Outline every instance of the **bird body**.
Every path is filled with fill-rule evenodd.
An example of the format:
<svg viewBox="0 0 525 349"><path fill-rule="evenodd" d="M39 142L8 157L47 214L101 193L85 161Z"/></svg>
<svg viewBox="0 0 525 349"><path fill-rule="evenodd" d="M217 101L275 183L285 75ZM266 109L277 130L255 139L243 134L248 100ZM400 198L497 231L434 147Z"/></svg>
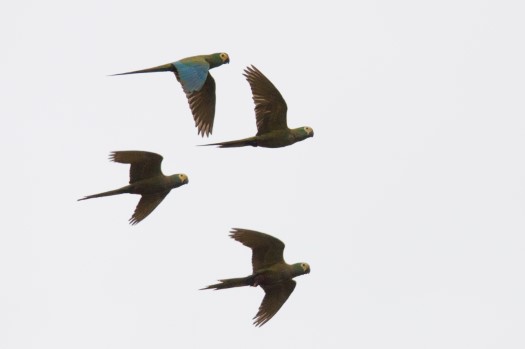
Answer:
<svg viewBox="0 0 525 349"><path fill-rule="evenodd" d="M205 146L215 145L224 148L251 146L257 147L276 148L284 147L314 136L313 128L307 126L291 129L287 125L287 106L285 101L282 96L269 79L264 76L256 67L252 66L246 68L244 75L249 83L252 91L252 95L255 105L256 123L258 131L255 136L238 140L207 144Z"/></svg>
<svg viewBox="0 0 525 349"><path fill-rule="evenodd" d="M273 285L289 281L293 278L305 274L305 263L297 263L292 265L285 263L279 263L267 268L259 270L250 275L241 278L221 279L220 283L208 286L204 289L221 289L246 286L253 286L253 287L265 285Z"/></svg>
<svg viewBox="0 0 525 349"><path fill-rule="evenodd" d="M209 144L206 145L216 145L222 148L240 147L247 146L271 148L278 148L288 146L312 136L314 131L308 127L301 127L294 129L287 129L271 131L266 133L259 134L255 136L238 140Z"/></svg>
<svg viewBox="0 0 525 349"><path fill-rule="evenodd" d="M216 102L215 91L215 82L209 71L209 70L229 62L229 56L225 53L216 53L208 55L201 55L189 57L170 63L150 68L122 73L113 75L123 75L158 72L173 72L180 83L185 93L198 130L198 134L209 136L212 132L215 113L215 106Z"/></svg>
<svg viewBox="0 0 525 349"><path fill-rule="evenodd" d="M296 282L292 279L296 277L310 272L310 266L306 263L287 264L283 258L284 244L278 239L267 234L251 230L234 228L231 233L231 237L252 249L252 261L253 273L245 277L225 279L219 280L219 283L208 286L202 289L214 289L216 290L237 287L248 286L260 286L265 292L265 296L254 319L255 326L261 326L273 317L286 301L296 286Z"/></svg>
<svg viewBox="0 0 525 349"><path fill-rule="evenodd" d="M181 186L181 185L186 184L180 173L175 175L167 176L161 175L145 179L132 183L121 188L97 194L87 196L78 200L83 200L93 198L116 195L125 193L134 194L138 194L140 195L162 193Z"/></svg>
<svg viewBox="0 0 525 349"><path fill-rule="evenodd" d="M172 189L177 188L189 182L187 174L177 174L166 176L160 171L162 156L158 154L144 151L117 151L110 154L110 159L116 162L130 164L130 184L120 188L100 193L86 196L78 200L79 201L94 198L109 196L127 193L141 195L141 198L137 206L133 215L130 219L130 224L136 224L148 216L162 201Z"/></svg>

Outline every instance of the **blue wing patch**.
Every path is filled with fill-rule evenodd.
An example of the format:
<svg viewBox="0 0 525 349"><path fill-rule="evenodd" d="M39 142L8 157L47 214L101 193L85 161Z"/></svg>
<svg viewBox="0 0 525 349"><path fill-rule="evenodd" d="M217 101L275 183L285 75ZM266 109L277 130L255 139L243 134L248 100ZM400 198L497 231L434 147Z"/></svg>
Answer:
<svg viewBox="0 0 525 349"><path fill-rule="evenodd" d="M185 93L191 93L200 90L204 84L206 80L208 73L209 69L209 65L207 62L195 63L197 62L185 63L178 61L173 63L173 64L177 70L179 79Z"/></svg>

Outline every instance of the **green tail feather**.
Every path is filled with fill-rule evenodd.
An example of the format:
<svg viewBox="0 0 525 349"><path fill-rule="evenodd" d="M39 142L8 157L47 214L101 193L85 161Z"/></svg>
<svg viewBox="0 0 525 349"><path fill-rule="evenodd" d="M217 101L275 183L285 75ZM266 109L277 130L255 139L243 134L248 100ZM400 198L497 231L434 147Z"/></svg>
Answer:
<svg viewBox="0 0 525 349"><path fill-rule="evenodd" d="M210 285L201 289L201 290L210 289L214 289L216 290L236 287L249 286L253 284L253 276L247 276L249 277L237 278L233 278L229 279L217 280L221 282L220 283L212 285Z"/></svg>
<svg viewBox="0 0 525 349"><path fill-rule="evenodd" d="M134 71L123 73L109 75L112 76L124 75L133 74L144 73L159 72L163 72L167 71L176 72L174 67L171 63L167 63L169 64L166 64L150 68Z"/></svg>
<svg viewBox="0 0 525 349"><path fill-rule="evenodd" d="M76 200L79 201L80 201L88 199L102 197L116 195L125 193L129 193L129 190L125 187L122 188L105 192L91 195L83 197L83 198Z"/></svg>
<svg viewBox="0 0 525 349"><path fill-rule="evenodd" d="M220 148L228 148L237 147L250 146L257 147L257 141L255 137L249 137L251 138L247 138L238 140L224 142L208 144L200 145L203 146L217 146Z"/></svg>

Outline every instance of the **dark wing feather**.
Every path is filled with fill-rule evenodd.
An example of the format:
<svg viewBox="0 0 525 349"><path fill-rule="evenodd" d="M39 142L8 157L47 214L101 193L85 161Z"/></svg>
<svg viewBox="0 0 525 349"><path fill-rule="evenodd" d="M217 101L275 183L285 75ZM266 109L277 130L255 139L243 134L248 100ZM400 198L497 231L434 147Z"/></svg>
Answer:
<svg viewBox="0 0 525 349"><path fill-rule="evenodd" d="M130 164L130 184L144 179L153 177L162 174L161 167L161 163L164 158L160 155L155 153L143 151L115 151L110 154L110 160L120 163Z"/></svg>
<svg viewBox="0 0 525 349"><path fill-rule="evenodd" d="M168 195L169 191L160 193L152 194L143 194L138 204L137 205L133 215L129 220L130 224L134 225L138 223L148 216L162 201Z"/></svg>
<svg viewBox="0 0 525 349"><path fill-rule="evenodd" d="M216 97L215 93L216 85L213 77L208 73L207 77L204 84L200 90L186 93L186 95L195 123L195 125L198 129L198 134L204 136L208 136L212 133L215 113ZM176 76L180 83L180 80L177 72L175 72Z"/></svg>
<svg viewBox="0 0 525 349"><path fill-rule="evenodd" d="M284 263L283 253L285 246L283 242L278 239L267 234L251 230L237 228L233 228L230 235L235 240L252 249L252 265L254 273L261 269L266 268L278 263Z"/></svg>
<svg viewBox="0 0 525 349"><path fill-rule="evenodd" d="M296 284L295 280L288 280L277 284L265 285L261 285L265 292L265 295L257 313L254 318L254 326L262 326L274 316L287 300L295 288Z"/></svg>
<svg viewBox="0 0 525 349"><path fill-rule="evenodd" d="M253 66L246 68L243 75L245 76L250 85L255 106L256 122L258 131L257 135L259 135L273 131L278 130L288 129L287 122L287 106L285 101L280 93L272 83L257 68Z"/></svg>

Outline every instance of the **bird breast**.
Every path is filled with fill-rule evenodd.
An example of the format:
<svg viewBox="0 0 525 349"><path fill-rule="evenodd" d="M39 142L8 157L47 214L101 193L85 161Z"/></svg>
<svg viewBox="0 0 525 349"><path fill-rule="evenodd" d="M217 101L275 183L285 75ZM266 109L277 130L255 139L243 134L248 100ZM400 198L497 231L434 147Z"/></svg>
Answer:
<svg viewBox="0 0 525 349"><path fill-rule="evenodd" d="M171 181L167 177L163 176L157 176L141 180L136 182L132 184L135 193L140 194L152 194L162 192L172 188Z"/></svg>
<svg viewBox="0 0 525 349"><path fill-rule="evenodd" d="M274 267L276 266L256 273L254 279L256 285L268 285L278 283L292 278L291 271L284 266Z"/></svg>

